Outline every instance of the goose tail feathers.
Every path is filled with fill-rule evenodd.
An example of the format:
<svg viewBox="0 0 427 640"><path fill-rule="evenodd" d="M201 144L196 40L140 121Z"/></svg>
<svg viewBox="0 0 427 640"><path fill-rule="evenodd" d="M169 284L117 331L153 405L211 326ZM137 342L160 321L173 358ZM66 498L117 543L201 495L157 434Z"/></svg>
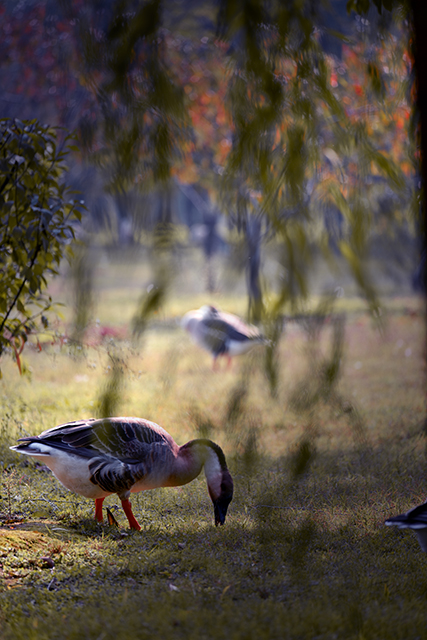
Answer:
<svg viewBox="0 0 427 640"><path fill-rule="evenodd" d="M33 442L29 439L22 439L26 441L24 443L9 447L10 449L19 453L33 457L47 457L51 455L48 447L41 443L37 443L36 438Z"/></svg>

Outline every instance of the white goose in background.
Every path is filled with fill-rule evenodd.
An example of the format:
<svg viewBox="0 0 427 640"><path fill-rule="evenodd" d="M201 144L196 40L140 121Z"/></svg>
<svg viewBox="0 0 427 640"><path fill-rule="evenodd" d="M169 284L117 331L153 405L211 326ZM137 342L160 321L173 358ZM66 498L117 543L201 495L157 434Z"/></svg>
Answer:
<svg viewBox="0 0 427 640"><path fill-rule="evenodd" d="M407 513L392 517L385 521L385 524L389 526L397 526L401 529L406 528L412 529L416 535L423 551L427 551L427 501L407 512Z"/></svg>
<svg viewBox="0 0 427 640"><path fill-rule="evenodd" d="M231 362L231 357L245 353L257 345L264 344L268 342L255 326L248 325L235 315L221 311L211 305L206 305L197 310L190 311L183 316L181 323L182 327L187 330L194 341L200 346L211 353L214 359L214 369L218 357L224 354L228 359L228 367Z"/></svg>
<svg viewBox="0 0 427 640"><path fill-rule="evenodd" d="M129 498L130 494L159 487L172 487L186 484L198 476L204 466L209 493L214 506L215 525L224 525L228 506L233 497L233 480L228 470L223 452L218 445L208 439L195 439L179 447L170 434L154 422L134 417L117 417L101 419L90 419L67 423L50 429L37 436L18 439L20 444L9 447L13 450L40 460L49 467L59 481L69 490L95 500L95 517L99 522L103 522L102 505L105 497L116 492L122 502L122 506L132 529L140 530L140 526L133 514Z"/></svg>

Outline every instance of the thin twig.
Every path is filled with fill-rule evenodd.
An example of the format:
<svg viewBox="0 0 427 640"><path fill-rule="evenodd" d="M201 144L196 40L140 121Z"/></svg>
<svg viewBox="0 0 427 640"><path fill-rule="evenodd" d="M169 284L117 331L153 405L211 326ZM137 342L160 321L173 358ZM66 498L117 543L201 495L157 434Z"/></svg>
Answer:
<svg viewBox="0 0 427 640"><path fill-rule="evenodd" d="M20 286L16 295L3 319L3 320L0 326L0 335L3 331L3 329L7 320L19 297L22 292L24 286L29 277L25 276ZM39 242L36 248L32 261L27 269L27 273L29 273L34 264L38 254L41 248L41 243Z"/></svg>

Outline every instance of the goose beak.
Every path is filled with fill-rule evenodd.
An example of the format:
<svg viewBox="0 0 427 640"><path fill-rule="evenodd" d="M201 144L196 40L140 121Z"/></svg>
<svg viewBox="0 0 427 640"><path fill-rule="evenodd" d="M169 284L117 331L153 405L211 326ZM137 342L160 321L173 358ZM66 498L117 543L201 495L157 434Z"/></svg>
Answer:
<svg viewBox="0 0 427 640"><path fill-rule="evenodd" d="M215 504L214 507L215 520L215 524L216 528L219 524L223 525L225 521L225 514L223 509L217 504Z"/></svg>
<svg viewBox="0 0 427 640"><path fill-rule="evenodd" d="M214 506L215 526L222 525L226 522L225 521L226 512L222 509L220 505L216 504Z"/></svg>
<svg viewBox="0 0 427 640"><path fill-rule="evenodd" d="M215 522L215 526L221 525L222 526L225 522L228 506L232 498L228 496L226 497L221 497L214 501L213 500L214 510Z"/></svg>

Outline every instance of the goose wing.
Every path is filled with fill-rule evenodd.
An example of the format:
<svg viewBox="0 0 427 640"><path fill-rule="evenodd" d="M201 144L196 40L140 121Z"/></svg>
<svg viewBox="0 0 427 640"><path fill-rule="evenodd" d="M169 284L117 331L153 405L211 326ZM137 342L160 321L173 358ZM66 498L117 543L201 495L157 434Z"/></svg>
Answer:
<svg viewBox="0 0 427 640"><path fill-rule="evenodd" d="M260 335L253 331L242 323L234 325L220 317L204 318L200 323L200 334L203 341L208 348L214 353L219 355L227 351L231 342L243 344L260 338Z"/></svg>
<svg viewBox="0 0 427 640"><path fill-rule="evenodd" d="M154 443L163 444L173 449L177 446L171 436L158 425L152 422L138 418L106 418L104 419L92 419L66 423L50 429L42 433L37 437L33 439L56 448L61 448L85 457L89 457L97 453L112 456L123 461L139 460ZM30 438L23 438L24 442Z"/></svg>
<svg viewBox="0 0 427 640"><path fill-rule="evenodd" d="M226 339L238 341L246 341L252 339L256 339L261 337L259 333L255 327L251 327L240 321L236 317L236 322L231 322L225 318L219 317L215 318L207 318L202 321L202 324L206 326L209 330L209 332L214 332Z"/></svg>
<svg viewBox="0 0 427 640"><path fill-rule="evenodd" d="M218 311L218 318L225 322L229 327L228 331L231 332L235 331L241 338L232 338L235 339L245 340L252 339L259 339L263 337L260 332L256 326L247 324L242 320L238 317L232 314L226 312Z"/></svg>
<svg viewBox="0 0 427 640"><path fill-rule="evenodd" d="M224 352L230 339L243 340L244 338L241 334L223 320L216 318L206 318L200 321L198 328L198 332L201 339L207 348L216 354L220 354Z"/></svg>
<svg viewBox="0 0 427 640"><path fill-rule="evenodd" d="M17 450L31 443L42 444L66 454L88 459L89 463L90 481L106 491L123 495L137 482L171 466L178 447L171 436L157 424L138 418L108 418L98 420L92 419L63 424L48 430L36 437L21 438Z"/></svg>

